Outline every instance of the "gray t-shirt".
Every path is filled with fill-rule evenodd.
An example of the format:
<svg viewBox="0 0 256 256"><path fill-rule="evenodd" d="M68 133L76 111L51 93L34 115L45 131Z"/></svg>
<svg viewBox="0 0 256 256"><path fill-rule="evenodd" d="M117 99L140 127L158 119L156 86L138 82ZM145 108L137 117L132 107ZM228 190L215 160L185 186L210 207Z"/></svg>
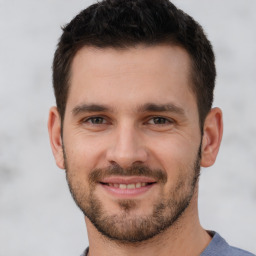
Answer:
<svg viewBox="0 0 256 256"><path fill-rule="evenodd" d="M233 247L229 245L228 244L218 233L214 232L210 232L213 238L212 239L210 243L200 256L256 256L256 255L238 248ZM88 247L83 254L80 256L87 256L89 249Z"/></svg>
<svg viewBox="0 0 256 256"><path fill-rule="evenodd" d="M255 256L255 255L251 253L235 247L229 245L218 233L214 232L210 232L213 237L210 243L203 252L200 256Z"/></svg>

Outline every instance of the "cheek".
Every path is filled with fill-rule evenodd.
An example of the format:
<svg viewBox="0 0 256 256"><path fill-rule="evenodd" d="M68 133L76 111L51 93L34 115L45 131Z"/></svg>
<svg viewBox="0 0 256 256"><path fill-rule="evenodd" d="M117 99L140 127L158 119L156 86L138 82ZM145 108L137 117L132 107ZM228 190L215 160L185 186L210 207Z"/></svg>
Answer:
<svg viewBox="0 0 256 256"><path fill-rule="evenodd" d="M153 144L154 152L167 161L175 160L178 161L183 158L189 157L189 153L190 155L192 153L194 149L192 144L185 140L178 140L174 138L168 139L167 138L163 141L159 142L154 142Z"/></svg>
<svg viewBox="0 0 256 256"><path fill-rule="evenodd" d="M69 169L76 169L76 171L81 172L87 172L95 168L97 168L101 158L102 158L103 152L101 142L94 138L85 138L80 134L81 135L74 136L70 136L71 140L65 140L64 142L66 155Z"/></svg>
<svg viewBox="0 0 256 256"><path fill-rule="evenodd" d="M152 143L151 152L153 159L158 165L160 164L159 168L161 168L166 171L168 175L168 179L176 180L180 172L186 173L184 172L189 172L194 165L195 160L198 152L197 144L194 142L184 138L178 140L173 138L171 139L167 139L163 141L159 142L156 141Z"/></svg>

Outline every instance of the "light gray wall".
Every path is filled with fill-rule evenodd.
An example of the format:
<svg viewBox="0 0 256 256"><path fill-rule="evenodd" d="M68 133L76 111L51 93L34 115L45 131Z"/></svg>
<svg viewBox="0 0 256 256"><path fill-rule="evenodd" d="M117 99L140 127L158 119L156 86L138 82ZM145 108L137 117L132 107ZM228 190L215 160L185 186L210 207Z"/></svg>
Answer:
<svg viewBox="0 0 256 256"><path fill-rule="evenodd" d="M51 86L51 63L57 40L61 32L60 27L93 1L47 0L42 1L22 0L0 0L0 256L7 256L79 255L87 244L86 231L82 215L73 202L66 185L64 172L56 168L49 145L46 125L49 107L55 103ZM202 170L199 205L201 221L206 228L220 232L228 241L234 245L256 252L256 145L256 32L256 0L235 1L231 0L174 0L176 4L191 15L203 25L216 51L218 75L216 90L215 105L223 108L225 125L223 142L216 164L211 168Z"/></svg>

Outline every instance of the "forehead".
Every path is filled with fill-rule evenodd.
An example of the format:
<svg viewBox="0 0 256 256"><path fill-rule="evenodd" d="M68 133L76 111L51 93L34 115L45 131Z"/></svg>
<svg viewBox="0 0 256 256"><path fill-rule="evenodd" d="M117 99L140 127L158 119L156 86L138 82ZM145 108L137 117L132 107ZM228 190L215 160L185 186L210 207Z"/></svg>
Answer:
<svg viewBox="0 0 256 256"><path fill-rule="evenodd" d="M133 47L121 49L109 47L103 48L98 48L91 46L84 46L75 54L71 67L71 75L73 75L84 68L86 67L80 64L86 64L88 69L94 69L91 71L96 71L96 67L101 72L99 75L109 74L107 72L117 72L122 70L126 72L139 65L141 69L154 71L154 73L161 71L163 72L173 70L176 68L180 68L184 76L189 75L191 64L190 56L185 49L179 46L165 44L152 46L141 44ZM115 67L119 69L111 69Z"/></svg>
<svg viewBox="0 0 256 256"><path fill-rule="evenodd" d="M125 101L131 104L142 101L161 103L164 101L176 100L176 102L183 97L184 102L189 97L195 101L190 78L191 61L187 51L178 46L163 45L151 46L140 45L135 47L126 49L121 49L105 48L101 49L93 47L84 47L78 51L73 60L71 67L71 72L69 94L67 104L67 108L69 103L76 104L83 104L84 102L95 103L90 101L100 101L104 104L116 102L124 105Z"/></svg>

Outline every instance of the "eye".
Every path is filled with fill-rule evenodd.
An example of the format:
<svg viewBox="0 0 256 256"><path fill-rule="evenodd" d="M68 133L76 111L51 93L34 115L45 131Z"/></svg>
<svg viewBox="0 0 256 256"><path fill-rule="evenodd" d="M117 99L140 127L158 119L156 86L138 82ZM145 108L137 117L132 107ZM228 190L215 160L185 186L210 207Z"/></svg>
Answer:
<svg viewBox="0 0 256 256"><path fill-rule="evenodd" d="M83 121L86 123L88 123L94 125L106 124L107 123L105 119L102 117L94 116L96 117L91 117L86 119L86 120Z"/></svg>
<svg viewBox="0 0 256 256"><path fill-rule="evenodd" d="M161 125L172 124L173 122L173 121L163 117L155 117L151 118L148 122L149 124L156 125Z"/></svg>

